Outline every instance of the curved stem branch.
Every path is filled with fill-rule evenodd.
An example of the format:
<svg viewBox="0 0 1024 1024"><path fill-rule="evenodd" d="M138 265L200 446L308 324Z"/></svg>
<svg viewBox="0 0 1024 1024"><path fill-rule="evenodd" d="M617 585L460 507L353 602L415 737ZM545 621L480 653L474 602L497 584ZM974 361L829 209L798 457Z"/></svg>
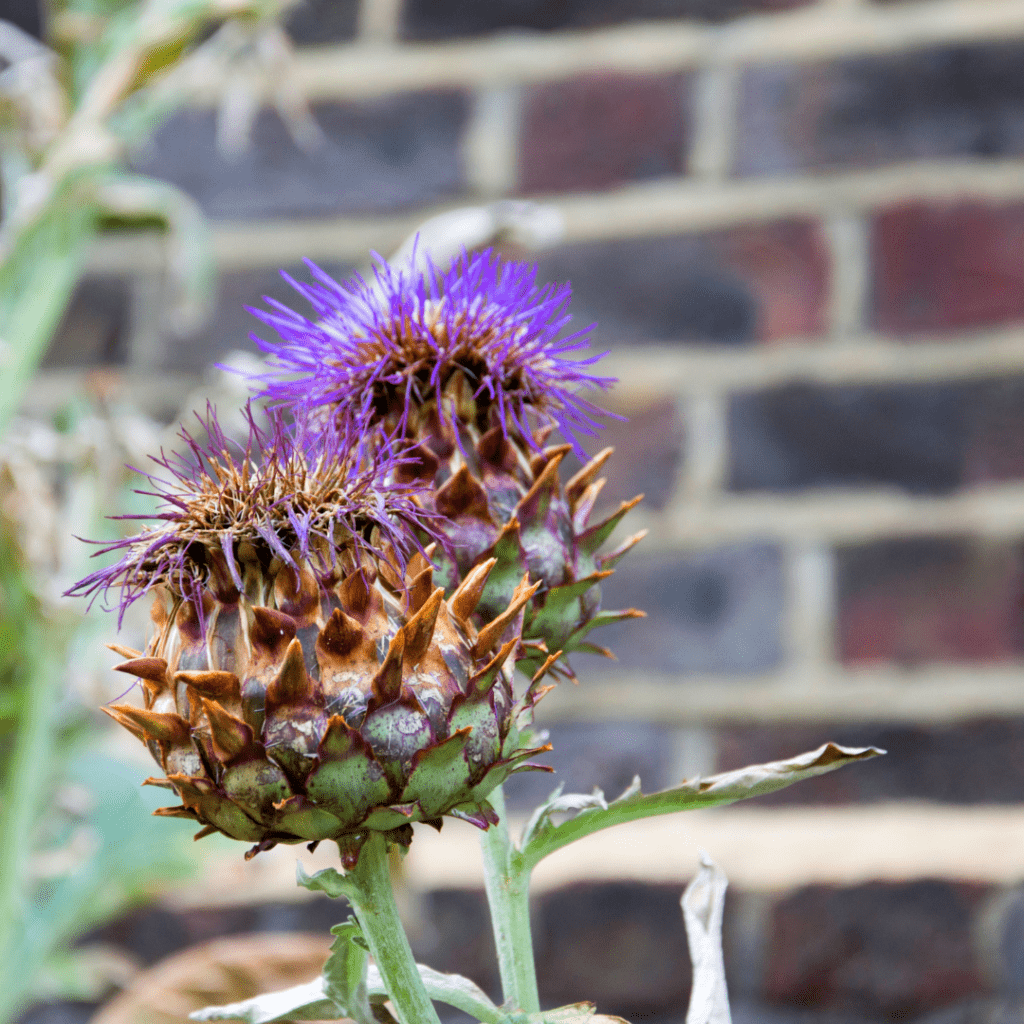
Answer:
<svg viewBox="0 0 1024 1024"><path fill-rule="evenodd" d="M509 834L503 791L499 786L488 798L499 817L499 823L487 829L481 836L486 892L490 909L504 998L522 1011L529 1013L540 1012L540 1006L529 914L529 892L530 870L520 863L522 859Z"/></svg>

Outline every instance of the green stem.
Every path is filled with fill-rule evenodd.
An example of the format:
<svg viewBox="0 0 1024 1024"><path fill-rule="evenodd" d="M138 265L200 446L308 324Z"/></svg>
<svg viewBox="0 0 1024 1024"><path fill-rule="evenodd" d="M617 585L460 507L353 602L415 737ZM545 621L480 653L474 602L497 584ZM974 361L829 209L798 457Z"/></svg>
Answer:
<svg viewBox="0 0 1024 1024"><path fill-rule="evenodd" d="M532 942L529 909L529 888L530 872L522 863L521 855L510 838L503 792L499 786L488 798L499 817L498 824L487 829L481 836L486 894L489 902L504 999L527 1014L541 1011Z"/></svg>
<svg viewBox="0 0 1024 1024"><path fill-rule="evenodd" d="M380 832L371 831L361 850L356 867L344 877L356 915L401 1024L441 1024L425 988L398 914L386 856L386 840Z"/></svg>
<svg viewBox="0 0 1024 1024"><path fill-rule="evenodd" d="M5 429L21 402L23 393L68 305L84 259L85 245L93 225L93 208L79 203L79 208L67 209L57 206L20 238L10 240L10 250L0 257L0 434Z"/></svg>
<svg viewBox="0 0 1024 1024"><path fill-rule="evenodd" d="M8 976L9 968L15 967L25 974L25 965L13 963L12 953L17 935L25 924L25 868L30 853L33 828L44 799L53 742L52 721L60 680L55 660L48 652L48 641L38 623L27 614L22 622L25 662L22 666L17 733L7 766L7 776L0 819L0 969L6 977L0 997L0 1020L6 1019L23 996L21 978Z"/></svg>

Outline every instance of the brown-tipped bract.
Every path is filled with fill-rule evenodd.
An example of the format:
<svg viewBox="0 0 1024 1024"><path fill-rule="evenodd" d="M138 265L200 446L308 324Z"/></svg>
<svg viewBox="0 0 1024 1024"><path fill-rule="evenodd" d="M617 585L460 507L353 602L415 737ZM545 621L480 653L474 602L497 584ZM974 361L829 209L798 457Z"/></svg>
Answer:
<svg viewBox="0 0 1024 1024"><path fill-rule="evenodd" d="M644 531L633 535L612 552L599 550L626 513L640 501L640 497L624 503L609 517L593 526L589 519L604 481L597 476L613 450L608 447L586 463L564 486L558 473L571 445L553 446L535 452L513 431L487 425L463 376L454 376L442 399L451 415L438 416L431 403L412 410L407 421L408 438L416 443L399 473L435 490L421 493L419 501L432 501L439 518L432 523L433 532L448 541L447 552L439 546L434 556L438 579L457 607L474 600L476 609L473 619L482 632L508 608L525 573L539 587L523 609L521 666L533 672L550 651L611 654L589 641L589 634L596 626L643 614L634 610L602 611L600 585L623 555L644 536ZM552 668L571 676L567 662L560 659ZM459 437L446 425L458 423Z"/></svg>
<svg viewBox="0 0 1024 1024"><path fill-rule="evenodd" d="M117 669L141 678L145 708L116 704L109 714L146 743L167 776L152 782L173 787L182 804L157 813L193 819L202 826L199 837L215 831L255 844L250 854L280 843L338 841L349 858L369 829L383 831L398 841L408 841L410 823L454 815L484 827L495 820L486 796L512 772L529 767L528 758L544 750L522 748L519 735L542 691L535 682L517 704L512 690L512 652L520 644L521 609L537 588L521 578L508 607L478 630L472 621L486 565L449 601L431 581L432 571L418 555L402 580L394 571L380 572L369 558L325 587L300 563L298 573L278 559L248 565L246 578L260 583L245 593L223 587L205 602L201 621L192 603L158 592L153 612L156 633L145 656L132 658Z"/></svg>

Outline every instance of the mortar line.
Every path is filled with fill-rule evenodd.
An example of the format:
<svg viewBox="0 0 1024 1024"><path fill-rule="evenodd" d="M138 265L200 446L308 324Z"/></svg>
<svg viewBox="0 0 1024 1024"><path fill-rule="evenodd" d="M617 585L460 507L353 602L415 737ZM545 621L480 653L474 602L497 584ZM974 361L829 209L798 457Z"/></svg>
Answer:
<svg viewBox="0 0 1024 1024"><path fill-rule="evenodd" d="M535 197L558 207L565 219L567 242L599 241L617 238L657 237L788 219L825 218L838 208L854 212L903 203L933 200L1024 201L1024 160L994 160L982 165L965 160L920 162L864 171L776 178L731 180L715 184L678 178L627 186L602 194L570 194ZM365 259L369 249L396 247L422 220L465 204L464 200L388 216L317 218L296 221L218 222L213 229L214 244L221 269L275 266L308 258ZM100 239L92 250L96 266L131 271L146 263L160 265L161 236L141 234L134 239Z"/></svg>
<svg viewBox="0 0 1024 1024"><path fill-rule="evenodd" d="M837 350L812 339L798 339L768 347L755 345L742 352L704 347L633 346L627 351L610 354L602 364L607 372L619 379L618 393L625 395L633 388L642 389L653 378L666 390L674 389L681 395L752 390L798 382L826 385L865 384L908 384L977 379L1024 373L1024 329L1016 327L1001 331L952 333L948 338L907 341L872 335L860 335L850 338Z"/></svg>
<svg viewBox="0 0 1024 1024"><path fill-rule="evenodd" d="M791 670L815 680L821 680L823 671L832 665L834 659L833 642L836 613L836 597L835 556L830 544L812 536L798 540L792 540L784 547L787 572L787 608L784 620L785 626L784 649L787 654L786 661Z"/></svg>
<svg viewBox="0 0 1024 1024"><path fill-rule="evenodd" d="M895 52L950 43L1019 39L1024 35L1024 0L987 0L983 5L970 0L924 0L918 3L883 7L872 5L814 5L789 12L743 17L725 25L703 26L682 19L635 24L585 32L571 31L525 37L502 35L490 39L390 46L385 59L377 48L358 43L305 49L296 57L295 74L305 91L312 99L353 98L427 88L478 88L483 85L563 80L603 69L630 74L683 71L725 59L737 63L810 62L848 56ZM222 82L213 77L196 85L193 102L214 103Z"/></svg>
<svg viewBox="0 0 1024 1024"><path fill-rule="evenodd" d="M738 95L738 77L735 64L719 63L708 66L697 72L693 86L691 115L692 139L688 160L689 173L698 179L713 182L725 178L731 169L736 126Z"/></svg>
<svg viewBox="0 0 1024 1024"><path fill-rule="evenodd" d="M830 283L828 309L828 318L830 341L836 345L855 337L864 327L870 283L870 248L868 239L869 231L862 215L845 211L837 211L823 223L830 250Z"/></svg>
<svg viewBox="0 0 1024 1024"><path fill-rule="evenodd" d="M587 702L581 705L573 694L558 689L544 699L544 721L554 723L605 719L683 727L720 723L775 724L845 722L882 722L941 725L990 716L1018 716L1024 713L1024 688L1019 685L1024 662L1001 665L938 665L903 671L896 665L857 670L836 666L812 680L795 674L787 664L771 674L744 677L721 673L667 675L620 668L615 676L587 674Z"/></svg>
<svg viewBox="0 0 1024 1024"><path fill-rule="evenodd" d="M356 44L387 45L395 44L399 34L399 25L403 0L362 0L358 10L357 23Z"/></svg>
<svg viewBox="0 0 1024 1024"><path fill-rule="evenodd" d="M683 427L683 452L678 480L673 498L669 501L669 507L681 503L703 503L720 493L728 474L728 436L726 399L720 394L705 392L681 396L678 408Z"/></svg>
<svg viewBox="0 0 1024 1024"><path fill-rule="evenodd" d="M468 185L476 195L491 198L498 198L514 192L518 177L520 128L522 99L521 90L514 86L489 86L481 89L474 98L470 120L462 139L462 153Z"/></svg>

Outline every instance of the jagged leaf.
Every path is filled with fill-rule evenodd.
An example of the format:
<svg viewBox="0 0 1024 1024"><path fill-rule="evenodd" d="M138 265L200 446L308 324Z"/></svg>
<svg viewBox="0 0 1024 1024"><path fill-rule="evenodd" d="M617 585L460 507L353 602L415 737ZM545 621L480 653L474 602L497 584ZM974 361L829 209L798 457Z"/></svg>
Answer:
<svg viewBox="0 0 1024 1024"><path fill-rule="evenodd" d="M338 1009L340 1015L349 1017L358 1024L375 1024L368 997L367 975L369 964L369 951L360 926L356 920L350 917L347 921L330 929L336 938L323 971L324 991Z"/></svg>
<svg viewBox="0 0 1024 1024"><path fill-rule="evenodd" d="M883 755L885 751L875 748L850 748L828 743L817 749L786 760L751 766L714 776L689 780L669 789L649 795L642 794L637 781L621 796L603 808L592 803L586 806L573 817L557 825L550 820L550 813L542 814L531 834L524 838L521 849L522 866L529 871L544 857L577 840L605 828L643 818L692 809L722 805L781 789L795 782L831 771L851 763Z"/></svg>
<svg viewBox="0 0 1024 1024"><path fill-rule="evenodd" d="M221 1007L210 1007L192 1014L190 1019L198 1021L240 1020L251 1024L266 1024L294 1020L318 1020L339 1019L340 1014L334 1003L326 997L326 979L322 976L309 983ZM485 1024L506 1024L507 1014L493 1003L477 985L465 977L441 973L423 965L417 965L429 997L459 1009ZM370 964L365 977L367 998L388 998L377 967Z"/></svg>
<svg viewBox="0 0 1024 1024"><path fill-rule="evenodd" d="M608 805L603 793L597 786L591 794L562 794L564 784L558 786L546 802L538 807L531 816L524 829L520 844L525 848L535 834L544 828L554 814L561 813L577 813L592 808L607 810Z"/></svg>
<svg viewBox="0 0 1024 1024"><path fill-rule="evenodd" d="M333 898L347 897L351 890L351 882L333 868L327 868L310 875L306 872L301 861L296 861L296 881L298 885L314 892L322 892Z"/></svg>
<svg viewBox="0 0 1024 1024"><path fill-rule="evenodd" d="M208 1021L236 1020L252 1024L273 1024L286 1021L321 1020L340 1019L345 1015L339 1012L333 1001L325 995L325 979L321 976L308 983L231 1004L208 1007L190 1014L190 1020L203 1022Z"/></svg>

